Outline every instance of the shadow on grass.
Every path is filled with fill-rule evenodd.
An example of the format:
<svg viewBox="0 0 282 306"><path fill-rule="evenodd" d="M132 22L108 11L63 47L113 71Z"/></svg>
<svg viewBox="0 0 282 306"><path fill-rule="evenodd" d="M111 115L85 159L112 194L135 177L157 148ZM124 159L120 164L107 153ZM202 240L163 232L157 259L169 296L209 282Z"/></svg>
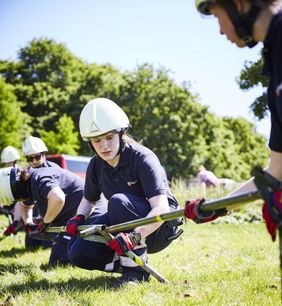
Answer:
<svg viewBox="0 0 282 306"><path fill-rule="evenodd" d="M65 293L66 291L77 292L86 292L95 290L114 289L117 278L109 275L104 276L99 276L92 279L73 278L66 281L50 282L47 280L32 280L22 283L14 284L6 287L5 291L14 296L30 290L35 291L46 291L50 290L54 291L55 290L59 292Z"/></svg>
<svg viewBox="0 0 282 306"><path fill-rule="evenodd" d="M41 270L45 272L49 271L54 270L60 267L75 267L71 264L69 263L61 264L63 263L54 264L44 263L46 264L41 264L40 266L40 270Z"/></svg>
<svg viewBox="0 0 282 306"><path fill-rule="evenodd" d="M25 265L14 263L10 263L6 265L0 264L0 275L5 273L6 272L10 273L15 274L19 272L28 273L32 270L32 265L28 265L24 264Z"/></svg>
<svg viewBox="0 0 282 306"><path fill-rule="evenodd" d="M9 250L6 250L0 251L0 257L4 257L5 258L9 257L13 257L17 255L21 255L27 252L29 252L24 248L13 248Z"/></svg>
<svg viewBox="0 0 282 306"><path fill-rule="evenodd" d="M23 247L18 247L20 248L13 247L12 249L8 250L6 250L0 251L0 257L5 257L3 258L9 257L13 257L17 255L21 255L25 253L34 253L41 249L43 250L45 249L41 247L33 248L28 248L30 249Z"/></svg>

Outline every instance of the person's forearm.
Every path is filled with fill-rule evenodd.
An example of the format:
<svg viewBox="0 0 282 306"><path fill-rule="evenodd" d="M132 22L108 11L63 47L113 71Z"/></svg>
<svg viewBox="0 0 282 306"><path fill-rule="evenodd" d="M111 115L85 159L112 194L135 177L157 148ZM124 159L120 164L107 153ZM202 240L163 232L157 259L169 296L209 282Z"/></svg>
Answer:
<svg viewBox="0 0 282 306"><path fill-rule="evenodd" d="M14 211L14 221L20 221L21 219L21 204L22 203L18 202L15 204Z"/></svg>
<svg viewBox="0 0 282 306"><path fill-rule="evenodd" d="M51 223L59 214L63 208L65 204L65 195L63 191L58 187L54 187L49 193L47 197L48 201L47 208L45 215L43 217L43 222L47 224Z"/></svg>
<svg viewBox="0 0 282 306"><path fill-rule="evenodd" d="M282 181L282 153L273 151L271 151L270 154L270 161L268 166L265 170L269 173L274 177L280 181Z"/></svg>
<svg viewBox="0 0 282 306"><path fill-rule="evenodd" d="M164 222L156 222L158 223L154 223L147 225L137 227L134 231L135 231L141 234L142 237L144 238L148 236L159 228L163 223ZM170 211L168 203L164 205L159 205L155 207L148 213L146 217L151 217L156 216L161 214L166 213Z"/></svg>
<svg viewBox="0 0 282 306"><path fill-rule="evenodd" d="M265 171L269 173L274 177L279 180L282 181L282 153L271 151L270 154L270 160L269 164L265 169ZM249 179L249 180L241 185L236 189L229 194L230 195L235 195L241 193L254 191L257 189L254 183L253 177Z"/></svg>
<svg viewBox="0 0 282 306"><path fill-rule="evenodd" d="M85 198L83 197L77 210L77 215L81 214L85 216L86 219L89 215L90 215L91 211L95 205L96 204L89 201Z"/></svg>
<svg viewBox="0 0 282 306"><path fill-rule="evenodd" d="M43 218L43 223L49 224L50 223L58 216L62 209L64 205L64 201L58 200L54 201L48 201L48 205L46 213Z"/></svg>
<svg viewBox="0 0 282 306"><path fill-rule="evenodd" d="M19 206L20 214L20 215L24 223L25 224L29 223L33 223L32 217L33 209L32 207L23 206L25 205L22 203L21 202Z"/></svg>

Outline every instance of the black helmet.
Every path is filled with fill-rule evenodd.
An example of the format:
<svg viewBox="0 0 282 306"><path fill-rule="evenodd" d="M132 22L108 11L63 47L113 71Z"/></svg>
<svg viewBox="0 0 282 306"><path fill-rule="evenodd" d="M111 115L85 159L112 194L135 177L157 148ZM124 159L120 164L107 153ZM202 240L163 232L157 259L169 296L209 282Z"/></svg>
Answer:
<svg viewBox="0 0 282 306"><path fill-rule="evenodd" d="M233 0L195 0L196 7L199 12L205 15L210 15L210 8L212 5L219 4L225 9L227 13L235 28L237 34L240 39L245 42L248 47L254 47L257 43L253 38L253 27L256 20L258 16L262 9L266 6L267 0L253 0L253 2L250 9L247 13L243 13L239 12L235 3Z"/></svg>

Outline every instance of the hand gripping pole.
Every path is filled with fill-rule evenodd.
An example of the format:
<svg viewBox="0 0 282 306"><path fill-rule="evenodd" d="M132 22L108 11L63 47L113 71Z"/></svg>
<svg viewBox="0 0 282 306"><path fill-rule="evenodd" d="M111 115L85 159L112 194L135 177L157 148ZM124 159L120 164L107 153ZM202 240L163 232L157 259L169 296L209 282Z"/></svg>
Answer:
<svg viewBox="0 0 282 306"><path fill-rule="evenodd" d="M160 282L163 283L168 284L168 281L155 270L145 262L138 256L132 251L129 251L125 253L127 257L131 258L134 262L144 270L154 277ZM110 232L104 231L100 231L101 235L105 238L106 242L108 242L115 238L114 237L114 236L109 233Z"/></svg>
<svg viewBox="0 0 282 306"><path fill-rule="evenodd" d="M208 211L219 210L223 208L229 209L233 209L234 206L241 206L258 199L262 197L258 191L252 191L248 192L239 194L233 196L225 197L204 202L201 206L202 211ZM106 227L105 230L110 233L114 233L128 230L133 229L139 226L151 224L153 223L167 221L179 218L184 216L184 209L181 209L170 212L151 217L147 217L114 225ZM81 235L85 236L90 235L97 231L97 225L79 225L78 228ZM59 226L57 227L49 227L46 232L66 232L66 226Z"/></svg>
<svg viewBox="0 0 282 306"><path fill-rule="evenodd" d="M80 226L77 228L81 231L80 232L78 236L86 240L102 243L106 243L110 241L114 238L108 231L108 226L99 224L101 225L96 224L98 225L91 225L90 227L85 225ZM130 251L125 254L125 255L132 259L135 263L159 281L159 282L167 284L169 282L155 270L145 262L138 256L134 253L135 252ZM61 226L59 227L50 227L46 230L49 232L62 232L66 230L66 226Z"/></svg>
<svg viewBox="0 0 282 306"><path fill-rule="evenodd" d="M184 215L184 209L181 209L170 212L151 217L147 217L110 226L109 226L104 229L110 233L114 233L119 232L130 230L140 226L151 224L157 222L162 222L171 220L186 216ZM235 205L243 205L260 198L260 193L257 191L252 191L228 197L225 197L217 199L204 202L201 206L201 210L208 211L219 210L223 208L231 209ZM89 226L79 226L80 234L85 235L90 235L96 231L95 226L87 225Z"/></svg>

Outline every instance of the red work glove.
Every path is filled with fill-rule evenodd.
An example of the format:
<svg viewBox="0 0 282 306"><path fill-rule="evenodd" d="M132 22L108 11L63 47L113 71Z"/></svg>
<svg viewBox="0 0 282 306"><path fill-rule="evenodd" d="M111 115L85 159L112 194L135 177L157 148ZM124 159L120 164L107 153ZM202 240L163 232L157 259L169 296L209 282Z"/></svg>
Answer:
<svg viewBox="0 0 282 306"><path fill-rule="evenodd" d="M25 227L26 234L27 232L28 234L36 230L37 229L37 225L35 224L26 224Z"/></svg>
<svg viewBox="0 0 282 306"><path fill-rule="evenodd" d="M140 245L141 238L141 234L139 233L134 232L130 233L120 233L113 239L106 244L115 251L119 256L125 255L125 253L135 248L135 246Z"/></svg>
<svg viewBox="0 0 282 306"><path fill-rule="evenodd" d="M37 240L53 241L52 237L46 232L47 227L48 229L49 224L44 223L42 219L38 224L26 224L26 228L25 226L26 231L29 235L30 238Z"/></svg>
<svg viewBox="0 0 282 306"><path fill-rule="evenodd" d="M3 235L8 236L12 235L11 234L15 235L22 227L22 225L21 221L16 220L12 222L6 229L3 234Z"/></svg>
<svg viewBox="0 0 282 306"><path fill-rule="evenodd" d="M268 201L263 203L262 210L262 215L266 223L266 226L269 233L271 235L272 241L276 240L276 228L282 224L282 191L278 191L273 193L272 193Z"/></svg>
<svg viewBox="0 0 282 306"><path fill-rule="evenodd" d="M78 226L84 224L85 220L85 216L81 214L77 215L68 221L66 228L67 233L72 236L74 236L76 237L78 233Z"/></svg>
<svg viewBox="0 0 282 306"><path fill-rule="evenodd" d="M184 212L186 217L192 220L196 223L204 223L212 221L216 219L220 216L222 216L226 214L226 210L225 209L221 209L217 211L203 211L201 210L201 206L205 201L205 199L197 199L190 201L186 201L185 209Z"/></svg>

